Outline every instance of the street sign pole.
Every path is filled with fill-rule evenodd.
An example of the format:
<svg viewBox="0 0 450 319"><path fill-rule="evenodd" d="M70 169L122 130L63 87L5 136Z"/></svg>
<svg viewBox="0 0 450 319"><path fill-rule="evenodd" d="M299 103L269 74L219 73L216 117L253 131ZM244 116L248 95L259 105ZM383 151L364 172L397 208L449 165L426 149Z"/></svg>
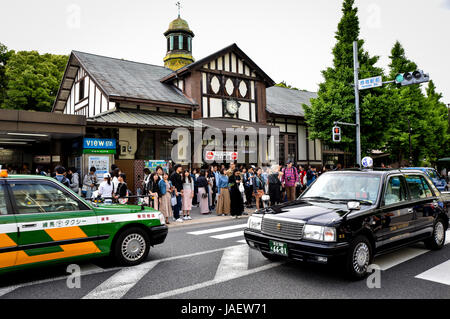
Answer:
<svg viewBox="0 0 450 319"><path fill-rule="evenodd" d="M355 101L356 124L356 163L361 166L361 151L360 130L360 121L359 98L359 81L358 77L359 77L358 73L359 69L358 54L358 46L357 41L354 41L353 44L354 66L354 79Z"/></svg>

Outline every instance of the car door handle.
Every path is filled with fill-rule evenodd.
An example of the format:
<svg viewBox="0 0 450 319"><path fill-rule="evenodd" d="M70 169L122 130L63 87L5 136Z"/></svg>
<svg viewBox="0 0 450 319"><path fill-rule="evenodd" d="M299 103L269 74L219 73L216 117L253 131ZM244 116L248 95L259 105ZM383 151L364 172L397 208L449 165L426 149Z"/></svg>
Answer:
<svg viewBox="0 0 450 319"><path fill-rule="evenodd" d="M36 222L35 224L24 224L23 223L22 228L32 228L37 226Z"/></svg>

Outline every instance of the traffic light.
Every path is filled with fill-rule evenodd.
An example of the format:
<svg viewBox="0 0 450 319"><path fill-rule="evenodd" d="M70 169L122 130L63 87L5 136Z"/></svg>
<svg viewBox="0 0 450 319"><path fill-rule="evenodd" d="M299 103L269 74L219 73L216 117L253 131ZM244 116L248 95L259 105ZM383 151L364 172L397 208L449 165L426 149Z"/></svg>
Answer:
<svg viewBox="0 0 450 319"><path fill-rule="evenodd" d="M428 74L426 74L421 70L417 70L413 72L407 72L403 74L398 74L395 79L395 83L404 86L426 82L428 82L430 78Z"/></svg>
<svg viewBox="0 0 450 319"><path fill-rule="evenodd" d="M332 136L333 142L341 142L341 128L337 126L334 126L332 131L333 137Z"/></svg>

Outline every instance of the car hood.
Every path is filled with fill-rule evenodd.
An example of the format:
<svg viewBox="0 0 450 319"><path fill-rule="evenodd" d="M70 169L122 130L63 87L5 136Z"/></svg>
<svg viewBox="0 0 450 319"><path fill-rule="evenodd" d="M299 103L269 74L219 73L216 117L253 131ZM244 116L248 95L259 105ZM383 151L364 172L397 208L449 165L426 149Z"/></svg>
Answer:
<svg viewBox="0 0 450 319"><path fill-rule="evenodd" d="M265 210L265 214L275 215L278 217L300 220L310 223L317 224L326 225L340 221L344 215L350 212L345 204L337 204L326 202L298 200L273 206ZM362 206L360 211L367 210L371 206Z"/></svg>

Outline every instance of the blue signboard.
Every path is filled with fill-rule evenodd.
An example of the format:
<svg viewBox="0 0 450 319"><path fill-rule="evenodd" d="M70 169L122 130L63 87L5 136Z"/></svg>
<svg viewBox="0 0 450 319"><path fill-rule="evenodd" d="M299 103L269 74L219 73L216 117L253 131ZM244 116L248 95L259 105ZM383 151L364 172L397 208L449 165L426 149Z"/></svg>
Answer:
<svg viewBox="0 0 450 319"><path fill-rule="evenodd" d="M359 90L367 89L372 88L378 87L382 86L382 77L380 76L376 76L378 77L375 77L364 79L359 80Z"/></svg>
<svg viewBox="0 0 450 319"><path fill-rule="evenodd" d="M88 138L84 138L83 141L83 149L100 150L115 150L116 148L116 140L114 139L106 139Z"/></svg>

